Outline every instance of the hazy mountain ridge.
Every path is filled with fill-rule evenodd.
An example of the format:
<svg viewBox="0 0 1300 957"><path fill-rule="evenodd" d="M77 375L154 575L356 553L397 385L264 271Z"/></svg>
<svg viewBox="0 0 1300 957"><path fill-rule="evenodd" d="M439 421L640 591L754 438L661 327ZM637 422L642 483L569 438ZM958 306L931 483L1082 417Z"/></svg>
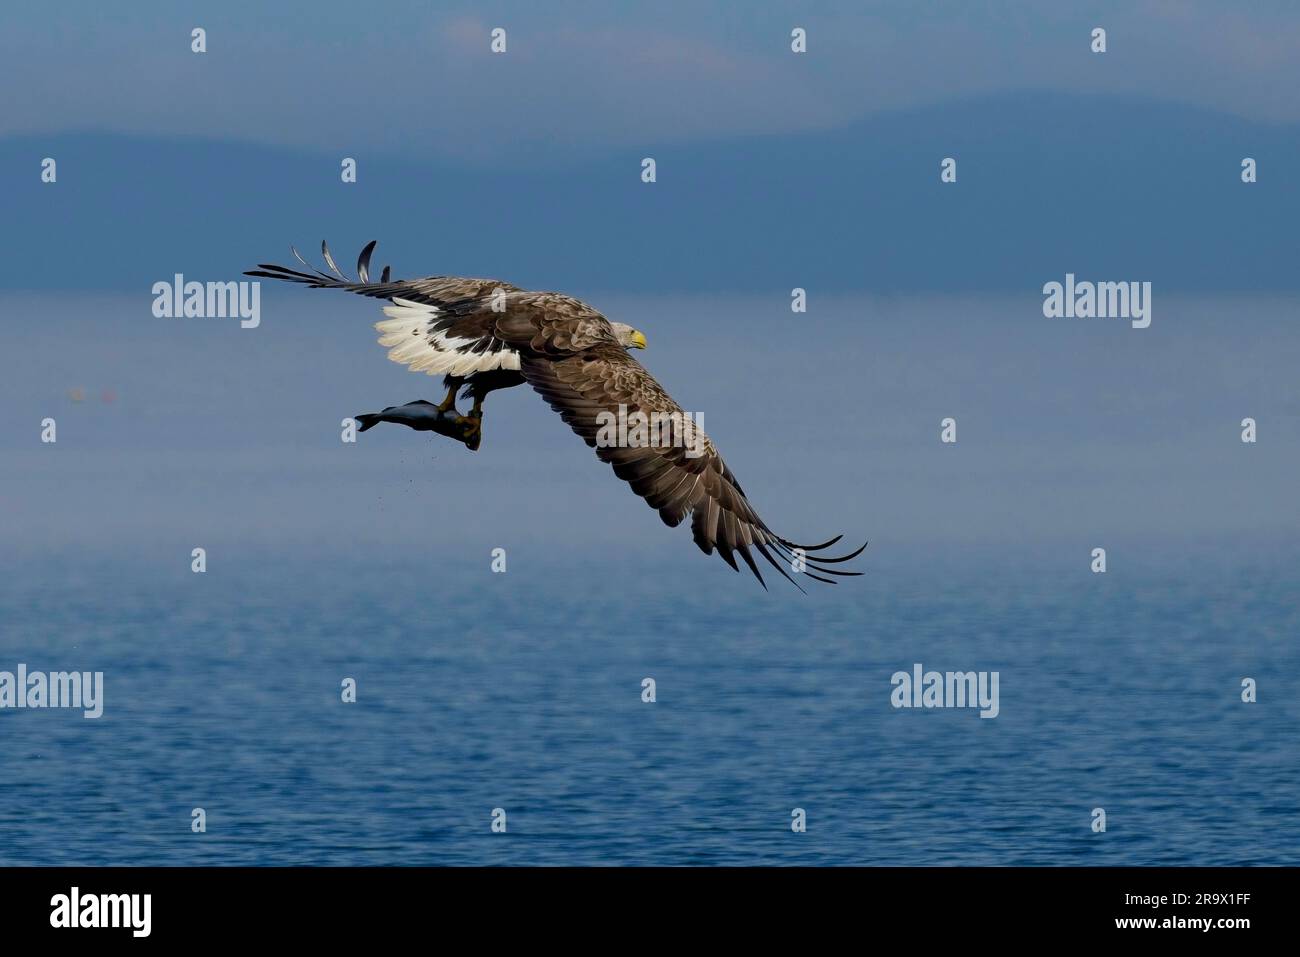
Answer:
<svg viewBox="0 0 1300 957"><path fill-rule="evenodd" d="M0 289L143 288L178 271L200 280L228 278L259 261L285 261L291 241L306 252L327 237L342 264L369 238L381 240L375 263L392 262L396 276L441 272L497 275L521 284L575 291L787 291L797 285L824 291L979 291L1035 289L1070 270L1087 278L1152 281L1160 292L1300 290L1288 232L1300 215L1300 194L1287 165L1300 155L1300 127L1261 124L1190 107L1112 97L1021 94L884 114L836 131L645 147L566 169L528 168L526 155L508 158L515 167L477 168L368 155L363 144L349 143L330 156L226 141L173 140L94 133L29 136L0 140L0 161L9 225L0 241ZM1242 184L1239 164L1246 155L1259 161L1259 183ZM347 155L359 161L358 183L340 182L340 161ZM40 182L40 162L47 155L58 160L58 183ZM957 158L958 183L940 183L940 161ZM656 158L658 182L640 182L642 156Z"/></svg>

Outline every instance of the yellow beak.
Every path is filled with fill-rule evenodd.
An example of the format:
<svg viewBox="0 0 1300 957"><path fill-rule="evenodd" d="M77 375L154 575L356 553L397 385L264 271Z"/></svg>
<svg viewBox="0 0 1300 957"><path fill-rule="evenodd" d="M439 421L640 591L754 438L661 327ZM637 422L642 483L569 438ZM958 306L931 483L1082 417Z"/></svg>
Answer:
<svg viewBox="0 0 1300 957"><path fill-rule="evenodd" d="M631 335L632 345L634 348L643 349L647 349L647 340L644 334L640 331L634 330Z"/></svg>

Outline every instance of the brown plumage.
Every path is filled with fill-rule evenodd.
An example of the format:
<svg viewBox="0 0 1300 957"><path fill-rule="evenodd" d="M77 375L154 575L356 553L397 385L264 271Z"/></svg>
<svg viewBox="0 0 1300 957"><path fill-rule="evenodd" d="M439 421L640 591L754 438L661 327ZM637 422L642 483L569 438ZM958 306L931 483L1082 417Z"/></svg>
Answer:
<svg viewBox="0 0 1300 957"><path fill-rule="evenodd" d="M321 247L334 276L315 270L310 273L264 264L246 275L297 282L318 288L338 288L390 301L388 321L379 323L382 344L393 347L389 357L428 374L446 373L454 390L464 380L480 399L488 391L527 382L612 469L672 527L691 515L694 541L707 555L716 551L735 570L738 554L761 583L764 579L754 558L755 552L797 586L785 568L803 564L803 574L834 585L834 577L862 574L825 567L853 559L865 546L841 557L823 554L840 536L819 545L800 545L775 535L757 514L710 439L699 429L689 449L680 444L612 445L598 442L604 418L638 412L690 418L628 350L630 332L643 347L645 338L627 327L610 323L601 313L575 298L557 293L528 291L494 280L446 277L390 282L387 266L379 283L368 282L371 242L358 260L359 283L339 272L324 243Z"/></svg>

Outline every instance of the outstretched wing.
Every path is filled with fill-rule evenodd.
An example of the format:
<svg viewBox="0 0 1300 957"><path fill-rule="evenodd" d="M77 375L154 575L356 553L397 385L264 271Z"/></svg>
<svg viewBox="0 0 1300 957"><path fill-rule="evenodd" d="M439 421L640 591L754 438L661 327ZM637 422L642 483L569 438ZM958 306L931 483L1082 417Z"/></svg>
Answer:
<svg viewBox="0 0 1300 957"><path fill-rule="evenodd" d="M380 344L389 349L389 359L430 375L448 374L462 376L481 371L519 368L519 353L493 332L502 304L524 292L514 285L490 279L438 276L409 280L390 281L390 268L385 266L378 282L370 282L369 265L376 243L371 241L362 251L357 261L358 282L350 279L340 271L324 241L321 252L333 275L311 267L294 248L293 254L308 272L271 264L260 264L257 270L246 271L246 275L300 283L315 288L336 288L391 302L382 309L388 318L375 324Z"/></svg>
<svg viewBox="0 0 1300 957"><path fill-rule="evenodd" d="M823 557L816 554L838 542L839 537L818 545L801 545L775 535L754 510L732 473L702 430L661 429L658 441L641 442L609 443L611 417L616 422L622 406L625 421L634 424L633 413L642 412L648 419L671 423L686 423L686 414L641 364L616 344L598 344L561 358L523 355L521 369L522 376L621 479L658 512L665 524L675 527L690 514L695 543L708 555L715 550L734 569L738 569L734 556L738 554L762 584L763 579L752 553L756 552L793 583L786 566L794 570L802 558L805 575L833 585L833 576L862 574L823 567L855 558L865 547L845 556Z"/></svg>

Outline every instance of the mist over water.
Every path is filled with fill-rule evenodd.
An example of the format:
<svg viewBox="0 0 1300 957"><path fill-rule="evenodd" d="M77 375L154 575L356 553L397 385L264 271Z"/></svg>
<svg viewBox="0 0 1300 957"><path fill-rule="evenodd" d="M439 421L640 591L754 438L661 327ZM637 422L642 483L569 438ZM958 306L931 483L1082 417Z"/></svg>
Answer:
<svg viewBox="0 0 1300 957"><path fill-rule="evenodd" d="M1021 297L811 298L808 314L791 314L787 297L588 297L599 309L646 332L651 348L636 355L712 438L769 525L794 540L823 540L836 532L871 541L884 553L921 544L931 553L960 544L1008 559L1039 542L1120 545L1127 552L1298 536L1300 523L1291 492L1300 467L1300 405L1294 385L1300 354L1296 299L1166 298L1156 289L1152 327L1136 331L1121 319L1044 319L1037 289ZM143 541L188 549L197 541L318 548L424 546L481 554L497 544L542 543L561 552L598 543L637 551L668 543L688 558L687 532L666 530L526 386L489 397L480 452L388 425L365 433L354 446L338 441L344 417L422 398L440 400L440 381L387 361L371 326L383 315L372 301L323 291L266 286L259 329L240 329L238 319L158 319L146 288L135 297L67 295L53 313L45 296L0 296L0 346L12 360L0 382L7 537L18 550L76 547L128 548ZM38 443L40 420L58 420L58 444ZM1240 421L1256 418L1260 442L1242 444ZM957 419L957 444L939 442L940 421Z"/></svg>

